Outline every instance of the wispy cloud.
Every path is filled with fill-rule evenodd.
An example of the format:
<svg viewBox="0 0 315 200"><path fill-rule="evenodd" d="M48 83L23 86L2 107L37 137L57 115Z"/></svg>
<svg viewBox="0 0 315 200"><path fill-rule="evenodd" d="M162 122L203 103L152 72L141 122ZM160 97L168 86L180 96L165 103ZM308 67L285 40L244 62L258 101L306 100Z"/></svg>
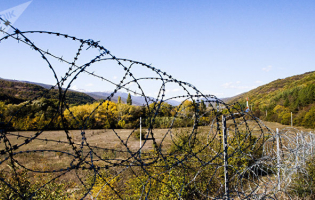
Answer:
<svg viewBox="0 0 315 200"><path fill-rule="evenodd" d="M231 82L225 83L221 86L227 89L252 89L256 87L254 86L245 86L239 85L240 81L238 81L235 83Z"/></svg>
<svg viewBox="0 0 315 200"><path fill-rule="evenodd" d="M93 85L93 83L89 83L85 86L90 87L94 86Z"/></svg>
<svg viewBox="0 0 315 200"><path fill-rule="evenodd" d="M214 93L212 94L218 97L221 97L225 94L223 93Z"/></svg>
<svg viewBox="0 0 315 200"><path fill-rule="evenodd" d="M234 83L230 82L227 82L229 83L224 83L222 86L225 88L232 88L233 87L232 84Z"/></svg>
<svg viewBox="0 0 315 200"><path fill-rule="evenodd" d="M116 80L117 78L117 76L114 76L113 79Z"/></svg>
<svg viewBox="0 0 315 200"><path fill-rule="evenodd" d="M258 80L256 81L255 82L255 83L260 84L263 82Z"/></svg>
<svg viewBox="0 0 315 200"><path fill-rule="evenodd" d="M272 66L270 65L264 68L262 68L263 71L268 72L272 69Z"/></svg>
<svg viewBox="0 0 315 200"><path fill-rule="evenodd" d="M78 87L76 85L72 85L70 89L74 90L78 90Z"/></svg>

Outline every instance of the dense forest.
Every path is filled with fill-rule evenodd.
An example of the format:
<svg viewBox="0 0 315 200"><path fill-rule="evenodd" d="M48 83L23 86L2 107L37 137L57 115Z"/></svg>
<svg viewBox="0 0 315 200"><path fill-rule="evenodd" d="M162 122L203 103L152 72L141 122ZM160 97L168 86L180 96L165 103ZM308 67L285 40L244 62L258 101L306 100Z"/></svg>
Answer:
<svg viewBox="0 0 315 200"><path fill-rule="evenodd" d="M315 72L309 72L304 74L276 80L268 84L259 87L236 97L229 101L228 103L240 102L245 108L245 100L247 96L249 99L250 108L253 114L263 120L282 123L288 125L291 123L291 111L293 115L293 125L297 126L301 126L309 128L315 128Z"/></svg>

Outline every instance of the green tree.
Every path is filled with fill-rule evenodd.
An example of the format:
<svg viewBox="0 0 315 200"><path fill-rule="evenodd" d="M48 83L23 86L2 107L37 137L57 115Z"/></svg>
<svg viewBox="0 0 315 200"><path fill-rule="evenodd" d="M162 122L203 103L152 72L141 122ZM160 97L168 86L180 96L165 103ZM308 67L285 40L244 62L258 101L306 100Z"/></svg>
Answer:
<svg viewBox="0 0 315 200"><path fill-rule="evenodd" d="M289 99L287 98L286 97L284 104L285 107L289 107L290 105Z"/></svg>
<svg viewBox="0 0 315 200"><path fill-rule="evenodd" d="M117 103L120 104L122 103L121 97L119 95L118 98Z"/></svg>
<svg viewBox="0 0 315 200"><path fill-rule="evenodd" d="M128 93L127 102L128 105L132 105L132 101L130 93Z"/></svg>
<svg viewBox="0 0 315 200"><path fill-rule="evenodd" d="M204 100L201 100L200 107L200 112L203 114L206 110L206 103L205 105Z"/></svg>

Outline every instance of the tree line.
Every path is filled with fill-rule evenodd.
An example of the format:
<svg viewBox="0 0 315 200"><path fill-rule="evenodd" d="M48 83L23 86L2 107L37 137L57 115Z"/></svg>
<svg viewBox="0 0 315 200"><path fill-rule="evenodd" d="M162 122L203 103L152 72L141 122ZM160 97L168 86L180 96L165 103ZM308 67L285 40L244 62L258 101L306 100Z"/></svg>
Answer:
<svg viewBox="0 0 315 200"><path fill-rule="evenodd" d="M52 99L41 98L33 101L27 101L17 104L8 104L4 101L0 101L0 121L4 122L6 129L13 130L36 130L45 129L54 130L67 128L68 129L98 129L121 128L129 129L138 128L140 116L143 119L142 123L145 128L151 124L153 128L184 127L193 126L197 106L195 102L187 100L178 106L173 106L165 102L154 102L146 106L140 106L132 105L132 100L129 94L125 104L119 97L117 102L101 100L93 103L89 103L78 105L73 104L68 107L67 106L59 105L59 101ZM205 104L203 100L198 106L200 118L199 122L201 125L208 123L213 116Z"/></svg>

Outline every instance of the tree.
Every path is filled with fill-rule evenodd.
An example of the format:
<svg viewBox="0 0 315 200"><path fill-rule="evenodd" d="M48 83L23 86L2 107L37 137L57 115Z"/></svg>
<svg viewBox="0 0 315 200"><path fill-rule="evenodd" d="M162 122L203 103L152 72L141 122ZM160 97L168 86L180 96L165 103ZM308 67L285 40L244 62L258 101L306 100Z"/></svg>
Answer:
<svg viewBox="0 0 315 200"><path fill-rule="evenodd" d="M206 106L204 102L204 100L201 100L200 107L200 111L202 115L206 110Z"/></svg>
<svg viewBox="0 0 315 200"><path fill-rule="evenodd" d="M120 104L122 103L121 97L119 95L118 98L117 103Z"/></svg>
<svg viewBox="0 0 315 200"><path fill-rule="evenodd" d="M128 105L132 105L132 101L130 93L128 93L127 102Z"/></svg>
<svg viewBox="0 0 315 200"><path fill-rule="evenodd" d="M284 104L285 107L289 107L290 105L290 103L288 97L286 97Z"/></svg>

